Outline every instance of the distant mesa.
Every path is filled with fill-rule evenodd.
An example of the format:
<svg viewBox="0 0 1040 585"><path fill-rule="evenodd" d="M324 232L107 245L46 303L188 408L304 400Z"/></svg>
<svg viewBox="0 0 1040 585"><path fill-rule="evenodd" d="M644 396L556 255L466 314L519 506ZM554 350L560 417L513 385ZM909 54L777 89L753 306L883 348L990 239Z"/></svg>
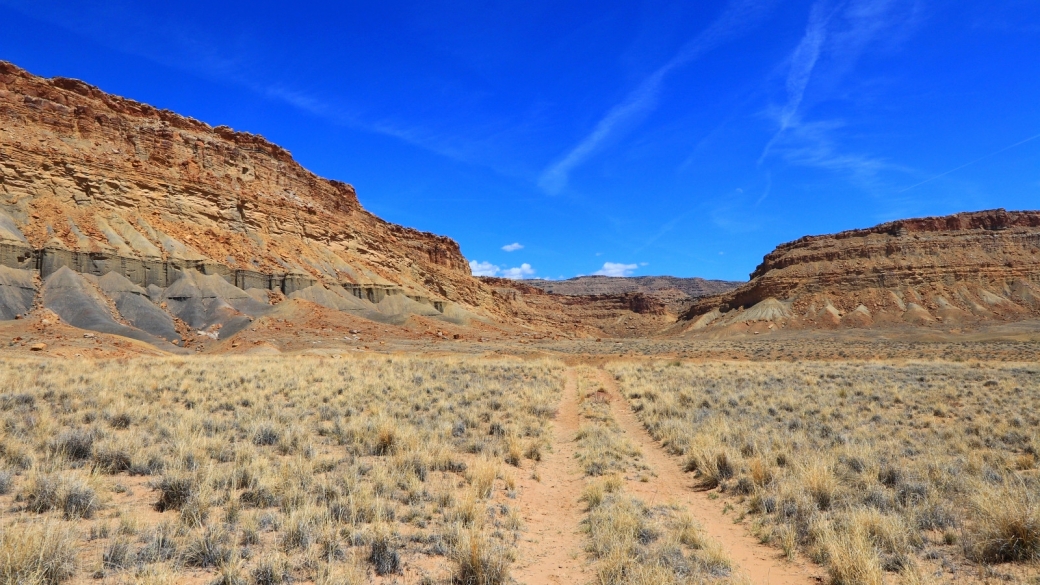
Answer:
<svg viewBox="0 0 1040 585"><path fill-rule="evenodd" d="M564 280L526 279L524 283L554 294L573 295L621 294L635 292L651 294L676 291L690 298L694 298L726 292L740 286L744 282L717 280L708 280L697 277L688 278L667 276L613 277L612 276L582 276Z"/></svg>
<svg viewBox="0 0 1040 585"><path fill-rule="evenodd" d="M1040 317L1040 211L1008 211L997 209L938 217L900 220L869 228L821 236L810 236L776 247L752 273L750 281L730 291L697 299L680 317L673 333L736 332L784 328L865 328L919 326L952 328Z"/></svg>
<svg viewBox="0 0 1040 585"><path fill-rule="evenodd" d="M614 277L594 275L561 280L527 279L525 283L555 295L576 296L619 295L642 296L664 304L668 311L677 314L684 312L693 300L704 296L726 292L740 286L743 282L717 280L709 280L697 277L650 276L630 277Z"/></svg>

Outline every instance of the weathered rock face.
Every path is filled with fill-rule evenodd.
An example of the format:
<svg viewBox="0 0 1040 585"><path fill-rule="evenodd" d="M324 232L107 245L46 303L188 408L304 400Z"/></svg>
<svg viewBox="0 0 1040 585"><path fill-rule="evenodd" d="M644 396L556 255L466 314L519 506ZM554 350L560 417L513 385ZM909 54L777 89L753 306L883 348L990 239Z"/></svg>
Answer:
<svg viewBox="0 0 1040 585"><path fill-rule="evenodd" d="M116 96L77 80L40 78L0 61L0 320L14 319L39 309L50 311L69 325L146 341L158 347L182 349L200 341L231 337L284 301L316 305L372 321L401 325L414 317L464 325L476 322L537 332L566 330L564 334L603 335L600 325L622 324L618 316L651 316L656 328L673 319L663 304L638 294L569 302L547 296L527 302L472 277L456 241L388 223L363 210L351 185L319 178L296 163L287 151L259 136L218 127Z"/></svg>
<svg viewBox="0 0 1040 585"><path fill-rule="evenodd" d="M547 293L538 286L532 286L525 280L521 281L490 277L479 277L482 282L492 287L495 295L503 309L509 312L510 317L526 324L533 329L568 336L591 337L641 337L656 334L675 322L675 313L669 310L668 303L654 296L640 292L631 292L618 294L582 295L563 295Z"/></svg>
<svg viewBox="0 0 1040 585"><path fill-rule="evenodd" d="M299 166L287 151L258 136L208 124L112 95L74 79L41 79L5 62L0 62L0 262L15 269L37 267L45 278L64 265L87 274L121 273L137 285L167 287L187 269L219 275L237 287L279 290L287 294L316 284L345 286L358 296L381 296L391 289L425 302L452 301L475 307L488 302L492 293L473 279L457 244L451 239L387 223L362 209L351 185L320 178Z"/></svg>
<svg viewBox="0 0 1040 585"><path fill-rule="evenodd" d="M575 296L585 296L638 294L664 303L669 311L675 314L682 314L694 299L704 296L726 292L740 286L742 282L711 280L696 277L688 278L664 276L616 277L592 275L556 281L537 279L529 279L524 281L526 285L536 287L556 295Z"/></svg>
<svg viewBox="0 0 1040 585"><path fill-rule="evenodd" d="M864 229L823 236L809 236L780 246L766 256L746 284L730 292L696 300L680 320L686 330L716 329L762 321L797 327L866 327L897 324L950 326L990 321L1015 320L1040 315L1040 211L1009 212L1000 209L938 217L902 220Z"/></svg>

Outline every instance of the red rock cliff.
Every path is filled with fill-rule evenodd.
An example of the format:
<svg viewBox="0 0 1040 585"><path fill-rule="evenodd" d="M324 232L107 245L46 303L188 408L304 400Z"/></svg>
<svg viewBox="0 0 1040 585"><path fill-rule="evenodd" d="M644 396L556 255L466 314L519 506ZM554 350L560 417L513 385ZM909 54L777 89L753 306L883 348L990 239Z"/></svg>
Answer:
<svg viewBox="0 0 1040 585"><path fill-rule="evenodd" d="M768 301L771 308L749 313L751 321L763 316L808 326L852 325L867 326L886 322L947 324L1020 319L1040 315L1040 211L1010 212L998 209L947 216L900 220L869 228L822 236L810 236L776 247L752 273L750 282L728 293L698 300L681 319L698 323L700 328L744 320L740 312Z"/></svg>
<svg viewBox="0 0 1040 585"><path fill-rule="evenodd" d="M318 177L295 162L289 152L260 136L216 126L106 93L83 82L65 78L43 79L0 61L0 211L9 217L33 247L53 246L76 251L145 258L208 260L234 269L305 274L322 281L397 286L415 294L480 306L491 298L490 289L472 278L456 241L386 222L363 210L351 185Z"/></svg>

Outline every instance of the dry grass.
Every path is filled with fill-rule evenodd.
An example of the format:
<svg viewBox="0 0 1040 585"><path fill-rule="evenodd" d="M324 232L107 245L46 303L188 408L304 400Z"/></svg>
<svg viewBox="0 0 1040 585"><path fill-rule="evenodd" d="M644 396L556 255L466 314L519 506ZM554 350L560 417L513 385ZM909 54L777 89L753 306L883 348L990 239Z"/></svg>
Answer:
<svg viewBox="0 0 1040 585"><path fill-rule="evenodd" d="M214 583L360 583L378 579L433 580L489 585L506 582L520 528L512 468L541 453L560 396L560 367L550 362L391 358L336 360L299 358L145 359L117 362L9 361L0 371L0 450L0 506L9 511L0 521L0 583L54 583L98 577L110 582L176 583L190 570Z"/></svg>
<svg viewBox="0 0 1040 585"><path fill-rule="evenodd" d="M578 386L580 414L583 422L576 437L579 446L577 457L586 476L591 477L622 473L635 473L647 471L640 450L622 431L614 419L610 409L608 393L600 385L593 382L594 369L581 366L578 370Z"/></svg>
<svg viewBox="0 0 1040 585"><path fill-rule="evenodd" d="M44 522L11 523L6 526L0 532L0 583L26 585L59 583L69 578L75 573L77 560L77 542L72 528L58 521L49 520Z"/></svg>
<svg viewBox="0 0 1040 585"><path fill-rule="evenodd" d="M932 363L903 365L864 362L852 364L818 363L754 363L615 365L610 367L646 428L668 449L687 458L687 466L707 488L717 488L753 517L761 538L792 554L799 549L827 567L835 584L881 584L892 573L900 573L904 582L922 582L924 573L972 570L981 562L979 573L994 574L996 563L1018 563L1003 570L1012 579L1040 575L1040 483L1036 468L1040 406L1040 368L1029 366Z"/></svg>
<svg viewBox="0 0 1040 585"><path fill-rule="evenodd" d="M678 505L648 505L641 499L625 493L626 473L629 481L649 471L641 459L641 454L614 419L605 393L599 385L593 383L594 369L579 368L578 388L580 412L584 422L577 436L577 457L589 479L582 495L587 510L581 526L586 536L585 549L593 563L597 583L604 585L621 585L699 583L730 583L732 564L718 543L706 537L689 515Z"/></svg>

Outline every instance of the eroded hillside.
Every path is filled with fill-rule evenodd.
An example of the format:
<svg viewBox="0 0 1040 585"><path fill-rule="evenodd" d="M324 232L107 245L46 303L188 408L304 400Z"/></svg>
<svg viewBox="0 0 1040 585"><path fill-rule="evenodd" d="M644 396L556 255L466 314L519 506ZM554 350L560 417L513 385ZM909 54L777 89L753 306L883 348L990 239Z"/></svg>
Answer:
<svg viewBox="0 0 1040 585"><path fill-rule="evenodd" d="M776 247L755 270L748 283L728 293L697 299L677 324L685 331L763 331L776 328L802 328L912 326L955 328L977 324L1032 319L1040 314L1040 211L1009 212L1001 209L945 216L903 220L826 236L810 236Z"/></svg>
<svg viewBox="0 0 1040 585"><path fill-rule="evenodd" d="M351 185L318 177L297 164L286 150L255 135L218 127L103 92L81 81L63 78L41 79L7 63L0 63L0 278L0 312L6 320L28 312L41 301L74 325L114 332L130 326L132 337L175 340L177 328L237 328L286 296L380 320L416 314L460 322L496 313L490 289L472 278L456 241L386 222L363 210Z"/></svg>

